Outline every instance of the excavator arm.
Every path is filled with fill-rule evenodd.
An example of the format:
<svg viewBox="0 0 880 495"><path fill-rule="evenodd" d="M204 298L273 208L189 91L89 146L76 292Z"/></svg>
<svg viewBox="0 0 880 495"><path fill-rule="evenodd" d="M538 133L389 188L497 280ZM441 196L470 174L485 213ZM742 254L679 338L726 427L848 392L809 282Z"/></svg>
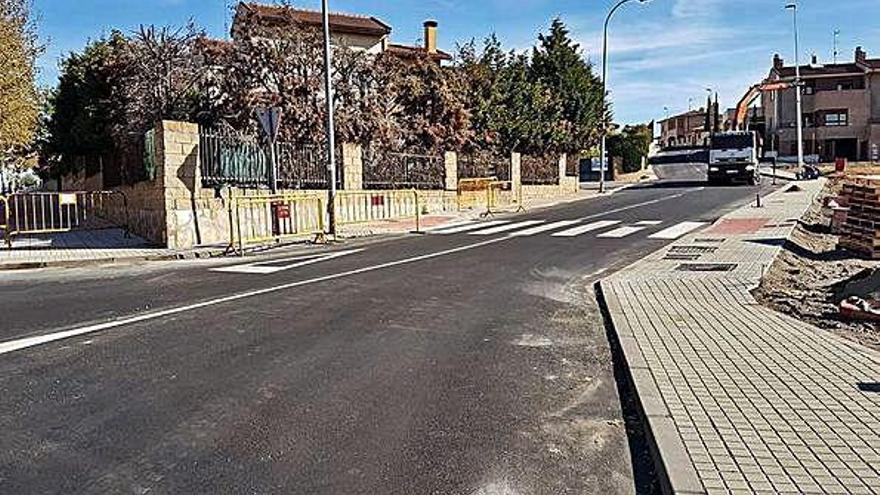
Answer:
<svg viewBox="0 0 880 495"><path fill-rule="evenodd" d="M733 129L745 130L746 119L749 107L762 93L767 92L777 91L790 88L793 84L786 82L777 82L773 83L765 83L753 85L746 93L738 103L734 117Z"/></svg>

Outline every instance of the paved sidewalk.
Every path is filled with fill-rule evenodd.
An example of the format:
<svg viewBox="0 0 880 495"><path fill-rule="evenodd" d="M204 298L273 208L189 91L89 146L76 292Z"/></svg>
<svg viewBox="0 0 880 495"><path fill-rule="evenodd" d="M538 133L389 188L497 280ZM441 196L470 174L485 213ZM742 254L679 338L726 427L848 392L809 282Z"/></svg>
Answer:
<svg viewBox="0 0 880 495"><path fill-rule="evenodd" d="M764 199L764 208L746 207L732 213L707 230L690 235L600 283L610 316L654 440L670 488L677 493L880 493L880 394L876 390L880 377L880 354L757 304L749 291L757 286L765 269L770 265L824 181L797 183L804 191L775 193Z"/></svg>
<svg viewBox="0 0 880 495"><path fill-rule="evenodd" d="M172 250L152 247L146 240L133 235L126 237L122 229L101 229L45 234L32 234L14 237L11 250L4 244L0 245L0 270L14 268L31 268L61 265L72 265L93 262L103 262L126 259L149 259L173 256L176 252Z"/></svg>

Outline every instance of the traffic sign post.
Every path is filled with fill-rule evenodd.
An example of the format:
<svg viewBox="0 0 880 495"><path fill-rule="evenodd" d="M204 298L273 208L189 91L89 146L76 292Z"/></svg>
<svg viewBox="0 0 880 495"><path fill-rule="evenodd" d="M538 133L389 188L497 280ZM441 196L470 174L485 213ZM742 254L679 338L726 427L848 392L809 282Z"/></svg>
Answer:
<svg viewBox="0 0 880 495"><path fill-rule="evenodd" d="M276 140L279 132L281 123L282 111L280 107L260 107L256 109L257 117L263 130L268 138L270 147L269 158L270 162L269 173L269 179L270 187L272 194L277 193L278 174L277 173Z"/></svg>

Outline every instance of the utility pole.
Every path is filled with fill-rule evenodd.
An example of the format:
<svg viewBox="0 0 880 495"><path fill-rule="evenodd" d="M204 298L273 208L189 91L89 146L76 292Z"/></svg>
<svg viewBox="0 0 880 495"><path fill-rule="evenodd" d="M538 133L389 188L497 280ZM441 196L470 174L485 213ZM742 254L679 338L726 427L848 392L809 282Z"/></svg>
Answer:
<svg viewBox="0 0 880 495"><path fill-rule="evenodd" d="M797 13L798 7L797 3L789 3L785 8L793 11L794 42L795 56L795 85L796 97L797 139L798 167L802 169L804 165L803 130L802 95L801 78L799 60L799 38L797 18Z"/></svg>
<svg viewBox="0 0 880 495"><path fill-rule="evenodd" d="M337 176L335 152L334 96L332 82L332 56L330 40L330 30L328 0L322 0L322 6L324 49L325 89L327 120L327 134L326 138L328 149L329 193L327 209L329 220L329 236L336 238L336 182Z"/></svg>

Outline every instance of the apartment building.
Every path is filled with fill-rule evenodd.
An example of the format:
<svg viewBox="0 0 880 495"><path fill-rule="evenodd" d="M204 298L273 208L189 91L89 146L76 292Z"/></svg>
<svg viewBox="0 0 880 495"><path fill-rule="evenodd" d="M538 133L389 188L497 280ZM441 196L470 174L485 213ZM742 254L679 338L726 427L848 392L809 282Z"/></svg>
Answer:
<svg viewBox="0 0 880 495"><path fill-rule="evenodd" d="M699 146L703 145L708 135L706 125L707 117L705 109L701 108L670 117L663 120L659 121L660 129L660 146L666 148L680 146Z"/></svg>
<svg viewBox="0 0 880 495"><path fill-rule="evenodd" d="M838 158L863 161L880 159L880 58L870 59L862 48L858 47L851 62L822 65L814 57L810 64L800 68L803 94L802 108L804 153L826 163ZM796 89L792 88L763 93L761 105L766 124L766 148L778 151L780 156L793 156L797 155L796 112ZM780 55L775 55L766 83L795 82L795 66L786 66Z"/></svg>

